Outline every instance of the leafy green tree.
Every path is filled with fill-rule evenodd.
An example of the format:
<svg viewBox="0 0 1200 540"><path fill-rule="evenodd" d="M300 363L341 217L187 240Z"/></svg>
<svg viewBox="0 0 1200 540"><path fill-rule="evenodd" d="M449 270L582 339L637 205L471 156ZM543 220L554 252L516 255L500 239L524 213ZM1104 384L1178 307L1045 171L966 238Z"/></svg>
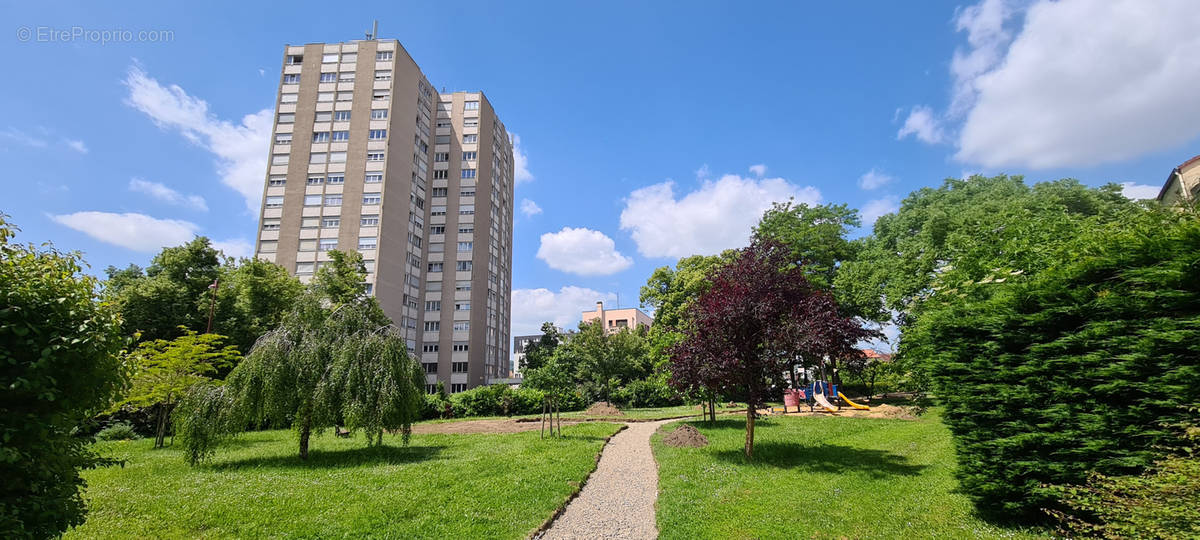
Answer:
<svg viewBox="0 0 1200 540"><path fill-rule="evenodd" d="M96 297L97 281L83 273L80 254L59 252L51 247L15 244L11 240L17 229L0 214L0 389L0 503L0 538L50 538L84 521L86 505L79 491L84 484L78 471L103 462L86 448L86 439L72 436L70 431L85 419L109 406L127 384L128 376L120 351L127 345L116 310Z"/></svg>
<svg viewBox="0 0 1200 540"><path fill-rule="evenodd" d="M136 365L130 392L117 406L130 406L138 408L155 408L157 412L155 448L163 448L170 414L181 397L194 385L208 381L222 368L235 366L242 357L234 345L222 346L225 337L215 334L198 334L186 329L184 335L172 340L156 340L142 343L130 355Z"/></svg>
<svg viewBox="0 0 1200 540"><path fill-rule="evenodd" d="M578 332L566 346L578 360L575 372L575 380L590 390L589 394L610 403L615 389L635 380L648 376L651 370L648 345L644 333L630 329L608 334L598 320L590 323L581 323Z"/></svg>
<svg viewBox="0 0 1200 540"><path fill-rule="evenodd" d="M221 269L213 327L213 332L229 336L230 341L241 351L248 352L258 338L279 325L284 315L303 292L305 287L281 266L274 263L251 258L241 260L235 265L224 265ZM225 374L223 370L218 375L218 379Z"/></svg>
<svg viewBox="0 0 1200 540"><path fill-rule="evenodd" d="M1027 186L1020 176L990 177L974 176L966 180L946 179L940 188L923 188L908 195L897 213L882 216L875 222L873 234L862 241L856 257L843 263L833 281L839 302L856 306L860 315L872 320L888 320L890 310L897 311L901 328L916 316L935 279L951 271L960 280L981 280L995 268L1006 267L1032 274L1046 268L1057 246L1083 232L1136 210L1140 206L1120 195L1120 187L1112 184L1099 188L1090 188L1070 179Z"/></svg>
<svg viewBox="0 0 1200 540"><path fill-rule="evenodd" d="M338 305L361 298L364 294L366 270L364 261L361 254L357 251L347 252L332 250L328 252L330 261L322 265L314 277L312 288L317 294L321 295L334 305Z"/></svg>
<svg viewBox="0 0 1200 540"><path fill-rule="evenodd" d="M839 205L827 204L811 206L805 203L795 204L792 200L785 203L774 203L771 209L767 210L752 232L755 238L781 243L790 249L792 261L804 261L805 276L813 286L828 290L832 288L834 280L840 265L855 258L860 245L848 240L849 233L861 225L857 211L844 204Z"/></svg>
<svg viewBox="0 0 1200 540"><path fill-rule="evenodd" d="M527 345L525 352L525 356L521 367L522 371L530 369L536 369L541 367L546 364L554 353L556 349L563 341L563 336L552 322L546 322L541 326L542 336L538 341Z"/></svg>
<svg viewBox="0 0 1200 540"><path fill-rule="evenodd" d="M972 280L970 273L945 272L932 281L920 315L905 333L910 355L925 360L937 394L945 405L944 420L955 437L961 485L983 511L1012 518L1039 519L1044 508L1061 509L1051 485L1082 484L1092 472L1107 475L1136 474L1180 442L1168 425L1195 422L1187 408L1200 402L1200 221L1194 213L1142 211L1083 232L1048 249L1033 276L1004 265Z"/></svg>
<svg viewBox="0 0 1200 540"><path fill-rule="evenodd" d="M184 245L165 248L152 259L152 264L145 269L144 276L135 265L122 270L111 267L106 271L109 277L106 298L115 304L122 315L125 332L129 335L139 332L142 340L170 339L181 335L180 326L197 331L206 329L209 304L210 286L220 275L223 258L206 237L197 237Z"/></svg>
<svg viewBox="0 0 1200 540"><path fill-rule="evenodd" d="M707 256L697 255L680 259L674 268L667 266L657 268L640 291L640 304L654 310L654 322L649 331L647 337L655 379L663 383L669 379L669 349L683 339L683 329L688 326L687 308L711 287L711 275L718 269L736 257L736 250L726 250L719 255ZM707 394L711 401L715 396Z"/></svg>
<svg viewBox="0 0 1200 540"><path fill-rule="evenodd" d="M278 325L283 315L305 287L280 266L266 261L245 258L238 260L223 256L205 237L197 237L183 246L164 248L145 271L134 264L121 270L111 266L106 270L105 297L117 305L123 317L125 331L131 334L138 331L142 340L169 339L183 335L184 329L202 333L207 330L214 291L209 287L216 283L213 331L226 336L243 352L248 352L257 338Z"/></svg>

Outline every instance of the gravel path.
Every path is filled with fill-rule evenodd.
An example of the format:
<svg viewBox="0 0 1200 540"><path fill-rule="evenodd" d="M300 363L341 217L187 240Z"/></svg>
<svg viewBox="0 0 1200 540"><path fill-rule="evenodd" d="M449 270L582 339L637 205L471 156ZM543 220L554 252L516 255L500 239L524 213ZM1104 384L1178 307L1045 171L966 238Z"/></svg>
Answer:
<svg viewBox="0 0 1200 540"><path fill-rule="evenodd" d="M652 539L657 537L655 518L655 504L657 497L657 465L652 455L649 441L650 437L661 425L675 420L629 423L626 428L611 439L602 452L597 468L588 479L583 489L545 533L544 539Z"/></svg>

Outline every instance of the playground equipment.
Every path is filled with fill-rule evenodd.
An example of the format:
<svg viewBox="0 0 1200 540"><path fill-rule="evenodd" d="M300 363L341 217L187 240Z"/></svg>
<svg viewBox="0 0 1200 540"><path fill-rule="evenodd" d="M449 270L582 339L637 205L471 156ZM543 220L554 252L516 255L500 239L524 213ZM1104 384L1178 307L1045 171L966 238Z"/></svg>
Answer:
<svg viewBox="0 0 1200 540"><path fill-rule="evenodd" d="M837 396L843 401L850 406L855 409L862 410L870 410L869 406L858 404L854 402L849 399L843 394L841 392L837 392Z"/></svg>
<svg viewBox="0 0 1200 540"><path fill-rule="evenodd" d="M819 405L831 413L838 410L835 406L830 403L826 397L830 387L823 381L817 381L811 388L811 394L814 401Z"/></svg>
<svg viewBox="0 0 1200 540"><path fill-rule="evenodd" d="M840 403L844 403L852 408L860 410L870 410L869 406L859 404L852 401L839 391L837 385L832 385L825 381L816 381L811 383L804 389L790 389L785 391L784 396L785 412L788 407L794 406L799 408L801 400L807 403L812 411L818 406L832 413L840 410ZM837 406L830 400L830 396L836 396Z"/></svg>

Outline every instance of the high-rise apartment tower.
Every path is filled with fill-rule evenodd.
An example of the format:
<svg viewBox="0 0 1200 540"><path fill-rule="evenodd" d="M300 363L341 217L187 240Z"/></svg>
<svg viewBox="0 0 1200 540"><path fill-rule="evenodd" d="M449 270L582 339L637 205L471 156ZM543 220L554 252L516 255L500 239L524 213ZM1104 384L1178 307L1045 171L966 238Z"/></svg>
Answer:
<svg viewBox="0 0 1200 540"><path fill-rule="evenodd" d="M482 92L438 93L397 40L370 40L285 47L256 252L256 257L275 262L307 283L332 250L360 251L367 265L366 287L405 336L410 350L422 360L430 391L441 381L453 393L508 375L513 207L513 153L508 133Z"/></svg>

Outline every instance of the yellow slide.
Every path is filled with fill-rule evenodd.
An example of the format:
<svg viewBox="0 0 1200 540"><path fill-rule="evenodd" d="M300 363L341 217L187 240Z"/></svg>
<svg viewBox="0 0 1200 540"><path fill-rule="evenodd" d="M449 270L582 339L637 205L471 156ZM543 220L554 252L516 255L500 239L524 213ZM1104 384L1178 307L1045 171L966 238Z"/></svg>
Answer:
<svg viewBox="0 0 1200 540"><path fill-rule="evenodd" d="M839 397L853 408L861 410L870 410L869 406L862 405L855 403L847 398L846 396L839 391L838 394Z"/></svg>

